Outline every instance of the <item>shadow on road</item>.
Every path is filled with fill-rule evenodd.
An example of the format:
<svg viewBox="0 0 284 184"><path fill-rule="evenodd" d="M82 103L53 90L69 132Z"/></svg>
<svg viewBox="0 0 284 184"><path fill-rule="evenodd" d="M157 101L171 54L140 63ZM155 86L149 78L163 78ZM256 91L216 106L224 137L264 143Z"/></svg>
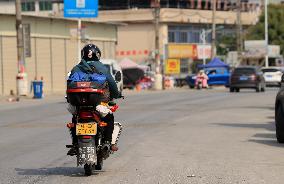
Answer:
<svg viewBox="0 0 284 184"><path fill-rule="evenodd" d="M59 175L73 177L80 177L85 176L83 168L73 167L55 167L53 168L47 168L29 169L15 168L16 171L18 175L23 175L27 176L31 175L36 176L44 176ZM105 171L96 171L92 174L95 175Z"/></svg>
<svg viewBox="0 0 284 184"><path fill-rule="evenodd" d="M254 123L250 123L246 124L242 123L217 123L217 125L230 127L243 128L250 128L265 129L270 131L274 131L275 130L274 123L275 122L269 122L264 124Z"/></svg>
<svg viewBox="0 0 284 184"><path fill-rule="evenodd" d="M246 106L242 108L256 109L267 109L271 111L274 111L276 109L274 107L260 106Z"/></svg>
<svg viewBox="0 0 284 184"><path fill-rule="evenodd" d="M275 138L275 135L273 134L271 134L271 136L273 135L274 139L251 139L247 141L256 143L263 144L275 147L280 147L284 148L284 145L283 144L279 144Z"/></svg>
<svg viewBox="0 0 284 184"><path fill-rule="evenodd" d="M266 130L266 132L261 133L257 133L253 135L252 136L249 140L248 138L248 142L252 142L256 143L263 144L276 147L284 147L284 144L279 144L276 139L275 130L275 122L273 121L274 122L262 123L264 124L254 123L250 123L246 124L242 123L217 123L217 125L222 126L232 127L239 128L249 128L258 129L262 129ZM275 118L271 116L267 117L270 119L274 119ZM267 133L266 134L267 130L271 132L272 133Z"/></svg>

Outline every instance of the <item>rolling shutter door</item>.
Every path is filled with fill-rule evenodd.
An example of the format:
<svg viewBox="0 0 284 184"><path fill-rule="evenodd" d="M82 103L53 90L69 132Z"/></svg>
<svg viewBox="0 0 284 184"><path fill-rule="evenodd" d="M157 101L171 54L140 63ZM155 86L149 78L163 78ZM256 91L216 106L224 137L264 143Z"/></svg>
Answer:
<svg viewBox="0 0 284 184"><path fill-rule="evenodd" d="M10 94L10 90L13 90L16 95L16 77L18 70L17 59L17 55L16 38L14 37L4 37L2 38L3 46L3 72L4 76L5 76L3 81L4 83L4 94Z"/></svg>
<svg viewBox="0 0 284 184"><path fill-rule="evenodd" d="M37 54L37 67L38 75L39 77L43 77L44 86L43 87L43 91L44 93L48 93L51 92L51 66L50 53L51 55L50 48L50 39L41 38L37 38L37 46L36 50Z"/></svg>
<svg viewBox="0 0 284 184"><path fill-rule="evenodd" d="M53 92L61 92L65 91L66 87L65 67L65 57L64 40L62 39L52 39L52 65L53 83Z"/></svg>
<svg viewBox="0 0 284 184"><path fill-rule="evenodd" d="M78 50L77 52L77 46L76 42L70 40L66 40L66 52L67 68L67 73L70 72L73 67L78 63L77 54Z"/></svg>

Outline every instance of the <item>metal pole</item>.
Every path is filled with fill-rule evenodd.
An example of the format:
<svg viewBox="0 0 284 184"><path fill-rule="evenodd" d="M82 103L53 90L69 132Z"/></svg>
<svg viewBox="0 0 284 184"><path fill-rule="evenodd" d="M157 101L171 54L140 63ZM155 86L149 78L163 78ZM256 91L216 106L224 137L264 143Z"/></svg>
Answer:
<svg viewBox="0 0 284 184"><path fill-rule="evenodd" d="M241 12L241 0L238 0L237 3L237 21L236 19L237 27L236 25L237 31L237 45L238 59L238 63L240 64L242 60L242 51L243 47L242 44L242 29Z"/></svg>
<svg viewBox="0 0 284 184"><path fill-rule="evenodd" d="M78 22L78 26L77 30L78 28L77 32L78 44L77 42L78 50L78 64L81 60L81 20L79 17Z"/></svg>
<svg viewBox="0 0 284 184"><path fill-rule="evenodd" d="M215 48L216 42L216 25L215 18L216 14L215 16L216 12L216 0L213 0L212 16L212 37L211 52L211 58L214 58L216 54Z"/></svg>
<svg viewBox="0 0 284 184"><path fill-rule="evenodd" d="M202 50L203 64L204 66L206 64L205 53L206 38L206 33L205 29L202 29L201 35L201 39L203 46Z"/></svg>
<svg viewBox="0 0 284 184"><path fill-rule="evenodd" d="M269 66L268 57L268 0L264 0L265 2L265 45L266 49L265 60L265 67L268 67Z"/></svg>

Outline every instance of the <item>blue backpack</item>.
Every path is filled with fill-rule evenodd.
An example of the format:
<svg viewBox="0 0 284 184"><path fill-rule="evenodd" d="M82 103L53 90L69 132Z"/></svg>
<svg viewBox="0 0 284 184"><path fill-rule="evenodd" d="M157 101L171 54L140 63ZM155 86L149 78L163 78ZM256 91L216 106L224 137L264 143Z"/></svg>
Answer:
<svg viewBox="0 0 284 184"><path fill-rule="evenodd" d="M76 66L78 70L77 70L68 77L67 84L67 88L70 89L78 88L77 82L90 82L91 84L91 86L89 87L96 89L104 89L108 88L107 79L105 75L101 73L99 73L94 67L93 69L84 61L83 60L83 64L91 71L84 71L78 66ZM94 71L91 73L89 72L92 71Z"/></svg>
<svg viewBox="0 0 284 184"><path fill-rule="evenodd" d="M106 82L106 77L105 75L96 73L90 74L79 71L80 72L75 72L69 76L68 81L71 82L95 82L102 85L103 84Z"/></svg>

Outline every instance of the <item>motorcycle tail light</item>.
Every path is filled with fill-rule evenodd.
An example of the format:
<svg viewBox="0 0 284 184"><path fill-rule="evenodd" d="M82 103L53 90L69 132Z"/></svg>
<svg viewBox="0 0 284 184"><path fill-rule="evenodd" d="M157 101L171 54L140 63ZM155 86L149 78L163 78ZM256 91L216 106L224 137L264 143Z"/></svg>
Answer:
<svg viewBox="0 0 284 184"><path fill-rule="evenodd" d="M256 80L256 75L251 75L251 79L254 80Z"/></svg>
<svg viewBox="0 0 284 184"><path fill-rule="evenodd" d="M83 139L91 139L91 136L82 136Z"/></svg>
<svg viewBox="0 0 284 184"><path fill-rule="evenodd" d="M93 118L93 114L90 112L86 112L82 111L84 112L80 112L80 116L79 114L80 118L84 119Z"/></svg>

